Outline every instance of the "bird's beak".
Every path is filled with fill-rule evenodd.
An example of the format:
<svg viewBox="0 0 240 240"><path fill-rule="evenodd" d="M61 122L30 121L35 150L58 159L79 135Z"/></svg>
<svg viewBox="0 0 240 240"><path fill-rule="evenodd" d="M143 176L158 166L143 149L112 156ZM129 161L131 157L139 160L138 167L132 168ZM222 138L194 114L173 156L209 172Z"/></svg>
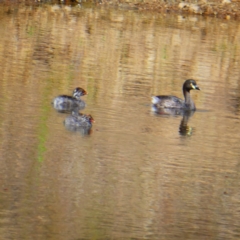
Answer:
<svg viewBox="0 0 240 240"><path fill-rule="evenodd" d="M199 85L193 85L191 82L191 85L192 89L196 90L200 90L201 89L197 86Z"/></svg>

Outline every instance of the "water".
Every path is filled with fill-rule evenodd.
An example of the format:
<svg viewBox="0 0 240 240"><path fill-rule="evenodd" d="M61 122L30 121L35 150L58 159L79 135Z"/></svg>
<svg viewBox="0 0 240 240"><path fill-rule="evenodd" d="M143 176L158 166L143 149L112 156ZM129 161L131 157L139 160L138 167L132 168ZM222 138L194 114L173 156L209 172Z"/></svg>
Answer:
<svg viewBox="0 0 240 240"><path fill-rule="evenodd" d="M172 239L239 239L240 168L239 133L240 124L239 113L239 99L240 35L238 22L195 16L166 15L96 7L86 4L73 6L36 4L31 6L21 5L0 5L0 85L0 104L1 168L0 223L1 239ZM82 112L93 116L96 121L89 136L69 131L62 124L67 114L58 113L51 106L52 99L59 94L70 94L78 85L89 92L83 98L88 105ZM193 91L192 95L198 110L190 117L158 115L151 111L151 95L168 94L182 97L181 89L183 81L188 78L195 78L202 91Z"/></svg>

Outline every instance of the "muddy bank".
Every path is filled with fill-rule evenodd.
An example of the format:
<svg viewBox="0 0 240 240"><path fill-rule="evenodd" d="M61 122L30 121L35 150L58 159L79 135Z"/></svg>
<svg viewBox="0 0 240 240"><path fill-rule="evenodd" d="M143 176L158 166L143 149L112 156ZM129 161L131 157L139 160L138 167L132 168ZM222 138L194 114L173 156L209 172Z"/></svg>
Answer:
<svg viewBox="0 0 240 240"><path fill-rule="evenodd" d="M178 0L179 1L171 0L145 0L144 2L139 0L50 0L52 1L44 0L11 0L13 1L5 0L0 0L0 6L9 6L9 12L12 12L12 7L20 4L29 5L33 5L38 6L42 4L51 4L70 5L74 6L79 5L93 5L114 7L129 10L149 11L156 12L167 13L190 14L194 14L210 16L226 19L240 19L240 0L215 0L211 1L205 0L194 1L188 0L184 1Z"/></svg>
<svg viewBox="0 0 240 240"><path fill-rule="evenodd" d="M127 9L137 9L143 11L150 11L168 13L174 12L176 13L191 14L195 14L211 16L228 19L240 19L240 1L223 0L221 1L211 1L203 0L198 2L188 1L153 1L149 0L142 2L138 2L134 1L134 2L127 0L118 1L114 0L103 0L101 4L107 5L116 6Z"/></svg>

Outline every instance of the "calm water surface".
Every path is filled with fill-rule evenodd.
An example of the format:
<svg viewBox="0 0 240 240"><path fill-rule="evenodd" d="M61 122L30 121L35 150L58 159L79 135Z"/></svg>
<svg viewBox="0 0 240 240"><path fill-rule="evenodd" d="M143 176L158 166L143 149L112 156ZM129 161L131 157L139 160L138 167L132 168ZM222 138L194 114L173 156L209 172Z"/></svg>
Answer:
<svg viewBox="0 0 240 240"><path fill-rule="evenodd" d="M157 239L161 240L212 239L240 239L240 152L239 148L240 110L240 87L239 80L240 58L240 33L239 22L193 16L165 15L87 6L44 5L32 6L17 5L11 6L0 5L0 12L0 123L1 154L0 183L0 225L1 239L51 239L55 240L106 239ZM54 97L60 94L71 94L73 89L78 86L88 90L88 95L83 97L88 106L81 112L93 115L95 122L90 135L68 131L62 123L68 114L57 113L50 104ZM182 82L188 78L196 79L201 91L191 92L198 110L191 116L172 116L157 114L151 111L150 96L157 94L170 94L182 97Z"/></svg>

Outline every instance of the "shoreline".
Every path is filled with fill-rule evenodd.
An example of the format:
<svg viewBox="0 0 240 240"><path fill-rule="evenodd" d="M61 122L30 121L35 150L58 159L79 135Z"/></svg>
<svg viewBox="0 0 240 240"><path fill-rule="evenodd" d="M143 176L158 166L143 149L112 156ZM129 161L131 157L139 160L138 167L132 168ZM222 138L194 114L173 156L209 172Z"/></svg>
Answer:
<svg viewBox="0 0 240 240"><path fill-rule="evenodd" d="M229 20L230 19L240 19L240 1L223 0L222 2L216 1L209 2L206 0L196 3L186 2L188 1L170 2L149 1L141 2L129 2L128 0L124 1L115 1L103 0L101 4L109 6L113 6L125 9L130 9L142 11L147 11L163 13L168 13L189 14L194 15L209 16L216 17Z"/></svg>
<svg viewBox="0 0 240 240"><path fill-rule="evenodd" d="M148 0L143 1L131 0L73 0L63 0L55 1L57 0L50 1L36 0L14 0L10 2L7 0L3 0L0 5L7 6L15 6L21 4L30 5L53 4L65 5L90 4L101 6L112 7L121 9L126 10L137 10L143 12L151 12L167 14L173 13L189 15L210 16L228 20L233 19L237 20L240 19L240 0L215 0L211 1L205 0L200 0L199 2L187 1Z"/></svg>

